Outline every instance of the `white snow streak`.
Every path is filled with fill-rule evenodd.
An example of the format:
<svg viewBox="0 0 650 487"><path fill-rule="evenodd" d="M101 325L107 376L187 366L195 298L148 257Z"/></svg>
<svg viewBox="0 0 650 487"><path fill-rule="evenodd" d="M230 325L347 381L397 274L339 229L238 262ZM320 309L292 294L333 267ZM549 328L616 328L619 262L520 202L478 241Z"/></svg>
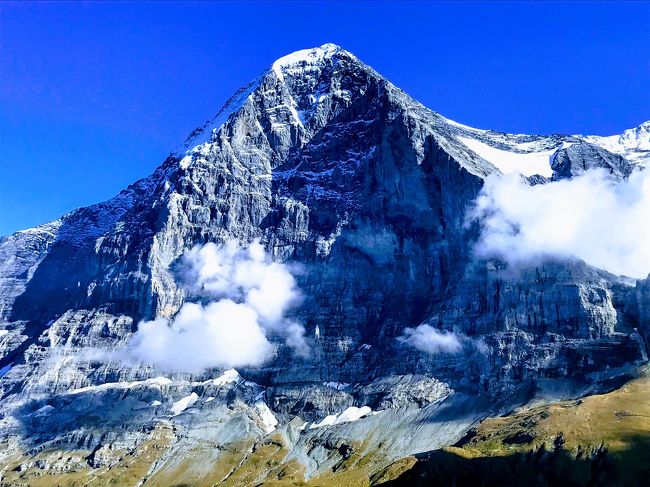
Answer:
<svg viewBox="0 0 650 487"><path fill-rule="evenodd" d="M519 153L498 149L487 144L474 139L463 137L457 138L470 149L482 158L496 166L504 174L518 173L525 176L540 175L547 177L551 177L553 173L551 166L551 158L558 148L539 152Z"/></svg>

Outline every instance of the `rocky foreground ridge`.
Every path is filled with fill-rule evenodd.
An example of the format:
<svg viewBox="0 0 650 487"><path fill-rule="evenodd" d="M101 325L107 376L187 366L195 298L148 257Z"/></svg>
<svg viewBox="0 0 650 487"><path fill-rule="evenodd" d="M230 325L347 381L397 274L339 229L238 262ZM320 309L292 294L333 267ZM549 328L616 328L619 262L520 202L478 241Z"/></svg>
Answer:
<svg viewBox="0 0 650 487"><path fill-rule="evenodd" d="M650 332L650 281L618 277L575 260L545 259L510 273L500 260L477 258L472 249L481 229L466 217L488 176L516 168L532 185L571 178L597 168L622 181L650 161L650 121L617 137L512 135L463 126L424 107L345 50L329 44L283 57L231 98L213 120L198 129L149 177L138 181L111 200L74 211L53 222L0 239L0 422L2 481L7 485L92 485L104 485L108 474L119 485L211 485L226 481L238 485L293 479L320 479L350 470L350 459L365 466L360 484L390 479L388 467L401 458L454 444L484 417L500 415L526 403L578 397L611 388L647 360L646 349ZM96 352L117 350L129 343L140 321L174 316L185 302L199 299L184 289L177 273L182 256L196 244L259 240L275 261L301 264L295 276L302 298L289 317L303 326L310 353L298 356L280 342L276 354L261 366L193 373L161 371L150 365L101 358ZM459 348L430 354L403 341L405 329L422 325L461 337Z"/></svg>

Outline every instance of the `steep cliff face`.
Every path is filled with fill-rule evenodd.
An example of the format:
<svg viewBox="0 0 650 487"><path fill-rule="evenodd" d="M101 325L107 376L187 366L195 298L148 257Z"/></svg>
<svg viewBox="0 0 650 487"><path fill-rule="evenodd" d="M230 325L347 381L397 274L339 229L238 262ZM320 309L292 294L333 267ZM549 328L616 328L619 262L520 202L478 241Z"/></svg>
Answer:
<svg viewBox="0 0 650 487"><path fill-rule="evenodd" d="M221 444L257 438L274 429L279 418L294 458L313 475L344 452L313 449L336 438L363 440L375 430L375 445L396 444L387 461L404 454L432 449L431 434L439 447L454 441L478 418L522 402L535 388L579 395L612 373L645 359L643 341L634 328L647 329L647 285L629 284L580 262L544 262L508 273L500 262L476 259L471 249L479 230L466 216L488 175L516 170L541 181L572 177L594 168L607 168L614 177L624 180L640 162L609 152L602 141L575 136L546 137L503 134L462 126L426 109L343 49L329 44L281 58L252 83L235 94L213 120L197 130L151 176L132 185L110 201L72 212L53 223L0 239L0 311L2 362L3 433L15 452L50 444L90 451L85 461L98 466L100 448L138 448L162 420L177 424L176 451L187 453L201 442L198 431L209 425L211 441ZM176 270L181 256L196 244L258 238L277 261L301 263L296 279L304 299L290 315L306 327L311 354L300 358L284 347L264 366L239 371L245 378L209 382L222 372L164 377L152 367L96 359L88 350L111 350L126 343L142 319L174 316L185 300L194 299L183 291ZM398 407L410 408L401 427L384 428L392 413L380 414L330 433L327 425L299 430L295 416L316 423L351 406L388 411ZM454 353L427 354L403 342L404 330L423 324L458 335L463 341ZM107 408L104 422L90 413L98 403Z"/></svg>
<svg viewBox="0 0 650 487"><path fill-rule="evenodd" d="M570 178L582 175L586 172L597 168L605 170L612 177L620 181L628 177L633 171L635 166L622 156L618 154L613 154L602 148L584 141L580 141L560 150L553 156L553 160L551 166L554 172L554 178L559 179Z"/></svg>

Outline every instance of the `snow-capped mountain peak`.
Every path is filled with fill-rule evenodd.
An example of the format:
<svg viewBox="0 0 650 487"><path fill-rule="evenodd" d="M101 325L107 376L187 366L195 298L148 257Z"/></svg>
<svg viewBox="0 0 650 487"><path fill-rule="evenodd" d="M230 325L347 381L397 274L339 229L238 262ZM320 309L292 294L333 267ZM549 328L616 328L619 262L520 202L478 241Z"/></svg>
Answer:
<svg viewBox="0 0 650 487"><path fill-rule="evenodd" d="M455 138L482 159L489 162L503 174L518 173L524 176L542 176L546 178L559 177L553 165L557 154L577 144L593 146L591 150L601 151L604 158L609 159L614 166L628 165L640 167L650 163L650 122L645 122L637 127L626 130L621 134L608 136L558 135L536 135L512 134L474 128L440 116L451 127ZM580 150L575 147L572 151Z"/></svg>
<svg viewBox="0 0 650 487"><path fill-rule="evenodd" d="M588 136L584 137L585 140L601 147L613 153L623 155L632 162L644 165L650 163L650 121L646 121L638 126L625 130L622 134L607 136Z"/></svg>
<svg viewBox="0 0 650 487"><path fill-rule="evenodd" d="M184 158L205 149L205 143L215 139L218 132L228 121L232 115L238 112L248 103L263 103L273 131L286 131L288 126L299 126L297 132L305 133L307 122L321 104L327 112L333 98L348 100L352 93L341 86L340 74L354 70L371 72L371 70L349 52L334 44L323 44L322 46L296 51L280 58L274 62L256 79L235 93L225 104L213 119L193 131L184 143L171 154L184 160L183 165L187 164L189 160ZM374 76L380 76L373 71Z"/></svg>
<svg viewBox="0 0 650 487"><path fill-rule="evenodd" d="M347 56L352 56L349 52L334 44L330 43L326 43L318 47L296 51L280 58L272 64L272 69L280 75L283 69L300 65L313 65L320 64L325 60L329 59L338 54L344 52Z"/></svg>

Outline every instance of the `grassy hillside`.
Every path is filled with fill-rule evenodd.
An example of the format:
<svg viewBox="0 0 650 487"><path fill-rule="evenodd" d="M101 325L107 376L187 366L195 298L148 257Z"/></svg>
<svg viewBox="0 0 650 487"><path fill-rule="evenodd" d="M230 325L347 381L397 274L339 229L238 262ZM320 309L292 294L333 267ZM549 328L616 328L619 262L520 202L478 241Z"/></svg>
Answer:
<svg viewBox="0 0 650 487"><path fill-rule="evenodd" d="M650 485L650 379L645 372L642 376L629 382L619 389L606 394L590 396L580 400L560 402L523 411L505 417L486 419L455 446L419 456L413 467L386 485L518 485L527 487L549 485L576 485L631 486Z"/></svg>
<svg viewBox="0 0 650 487"><path fill-rule="evenodd" d="M179 447L179 440L170 427L162 426L152 432L151 439L131 452L112 451L103 453L115 457L112 468L92 468L91 452L42 451L35 455L4 459L1 486L72 486L91 485L181 487L265 485L270 486L357 486L382 485L387 487L407 485L446 486L497 486L510 485L530 487L551 485L564 486L629 486L650 485L650 376L645 372L639 377L609 393L522 410L505 417L486 419L453 447L405 458L386 466L385 452L368 450L363 443L351 445L332 470L305 481L303 466L287 457L290 449L281 435L272 435L255 444L205 445L188 452ZM58 466L58 472L42 469L43 463Z"/></svg>

